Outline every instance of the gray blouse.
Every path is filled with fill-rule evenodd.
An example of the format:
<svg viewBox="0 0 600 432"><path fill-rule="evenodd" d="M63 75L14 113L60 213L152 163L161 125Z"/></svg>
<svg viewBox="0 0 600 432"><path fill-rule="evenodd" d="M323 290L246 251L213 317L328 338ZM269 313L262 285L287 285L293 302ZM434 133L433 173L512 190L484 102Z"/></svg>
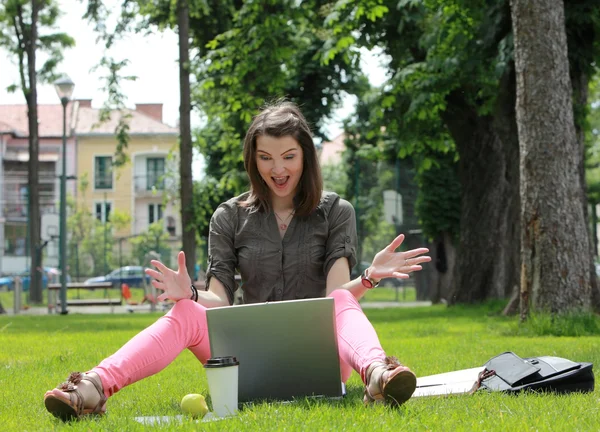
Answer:
<svg viewBox="0 0 600 432"><path fill-rule="evenodd" d="M209 261L206 276L207 288L211 277L215 277L224 285L231 305L236 288L235 275L237 269L241 276L245 303L324 297L326 292L326 276L336 260L341 257L347 257L351 269L356 263L356 246L357 240L355 214L352 204L331 192L323 192L320 204L314 212L305 218L293 217L282 239L274 213L251 212L237 204L247 198L247 192L220 205L211 218L209 230Z"/></svg>

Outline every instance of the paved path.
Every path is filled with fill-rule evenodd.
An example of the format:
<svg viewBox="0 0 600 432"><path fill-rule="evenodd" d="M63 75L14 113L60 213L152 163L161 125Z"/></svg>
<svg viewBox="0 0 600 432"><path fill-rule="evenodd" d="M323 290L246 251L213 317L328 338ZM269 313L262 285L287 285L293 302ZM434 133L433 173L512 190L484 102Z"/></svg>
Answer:
<svg viewBox="0 0 600 432"><path fill-rule="evenodd" d="M416 307L431 306L431 301L401 302L390 302L362 302L360 306L364 309L376 308L374 309ZM68 308L70 314L111 314L111 308L107 306L92 306L80 307L72 306ZM118 314L139 313L146 313L150 312L150 308L147 304L140 306L115 306L112 313ZM47 307L33 307L26 310L21 311L19 315L48 315ZM168 310L157 306L156 311L159 312ZM13 309L7 310L8 315L14 315Z"/></svg>

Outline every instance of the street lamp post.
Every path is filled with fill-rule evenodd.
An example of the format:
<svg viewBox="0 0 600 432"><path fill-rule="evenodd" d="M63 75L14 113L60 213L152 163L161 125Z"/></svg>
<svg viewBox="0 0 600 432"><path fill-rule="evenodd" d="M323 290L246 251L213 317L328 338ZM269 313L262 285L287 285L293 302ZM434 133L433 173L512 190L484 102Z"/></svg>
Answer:
<svg viewBox="0 0 600 432"><path fill-rule="evenodd" d="M66 211L66 143L67 139L66 120L66 111L67 105L71 98L74 88L74 83L69 77L65 76L54 82L55 89L60 99L63 109L63 130L62 153L62 174L60 178L60 213L59 242L60 258L59 263L61 288L60 290L61 314L64 315L68 313L66 300L67 294L66 280L67 272L67 261L66 238L67 237L66 220L67 216Z"/></svg>

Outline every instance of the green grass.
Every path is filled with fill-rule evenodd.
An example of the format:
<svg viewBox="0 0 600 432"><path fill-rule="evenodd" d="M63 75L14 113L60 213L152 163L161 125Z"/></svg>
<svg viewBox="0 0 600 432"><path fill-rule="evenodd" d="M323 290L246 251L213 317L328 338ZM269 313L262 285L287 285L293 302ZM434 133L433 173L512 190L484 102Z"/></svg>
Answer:
<svg viewBox="0 0 600 432"><path fill-rule="evenodd" d="M108 401L108 416L66 424L54 419L43 407L43 393L65 379L69 372L91 368L156 319L158 314L108 315L0 316L0 422L2 431L72 430L77 431L142 431L150 428L135 421L135 416L178 415L180 398L189 393L207 393L207 383L201 365L187 350L161 373L125 388ZM397 411L382 407L362 407L362 384L355 373L348 383L349 395L341 402L304 400L294 404L258 404L243 410L237 418L210 423L197 424L187 419L183 424L162 425L155 430L293 431L298 430L435 431L596 431L600 415L600 392L559 396L529 394L516 396L479 392L475 395L412 399ZM397 356L420 376L479 366L495 355L510 350L522 356L553 355L600 365L600 336L563 337L553 336L533 336L516 332L517 319L497 316L502 305L489 304L479 307L459 307L395 308L365 311L374 325L387 352Z"/></svg>
<svg viewBox="0 0 600 432"><path fill-rule="evenodd" d="M398 288L387 286L379 286L377 288L367 291L363 297L362 302L412 302L416 301L416 291L414 286L406 286Z"/></svg>

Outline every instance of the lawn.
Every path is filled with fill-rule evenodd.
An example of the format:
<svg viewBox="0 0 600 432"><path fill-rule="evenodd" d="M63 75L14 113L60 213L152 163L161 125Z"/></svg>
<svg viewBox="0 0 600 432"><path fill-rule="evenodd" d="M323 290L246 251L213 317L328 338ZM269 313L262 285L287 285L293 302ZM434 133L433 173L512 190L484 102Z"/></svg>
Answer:
<svg viewBox="0 0 600 432"><path fill-rule="evenodd" d="M133 417L159 415L170 416L180 414L179 402L186 393L207 393L207 384L201 366L189 352L184 352L163 372L124 389L108 401L108 416L64 425L46 412L43 403L43 392L64 380L71 371L88 369L113 352L137 332L155 320L159 314L135 314L130 315L0 316L0 422L2 431L74 430L93 431L148 430L148 426L137 423ZM233 431L302 430L378 430L508 431L542 430L588 431L597 430L600 417L600 392L559 396L530 394L517 396L479 392L474 395L412 399L397 411L382 407L363 407L361 380L354 374L348 384L349 395L342 401L301 400L293 404L258 404L244 409L237 418L201 424L186 419L183 424L162 425L155 430L229 430ZM443 306L365 310L378 332L387 353L396 355L421 376L484 365L491 356L510 350L522 356L553 355L580 361L593 362L597 371L600 364L600 336L594 335L576 337L530 336L518 328L516 319L499 317L496 313L503 305L491 304L476 308L447 308Z"/></svg>
<svg viewBox="0 0 600 432"><path fill-rule="evenodd" d="M381 286L366 292L361 301L364 302L412 302L416 301L416 291L414 286L405 286L407 285L401 287Z"/></svg>

